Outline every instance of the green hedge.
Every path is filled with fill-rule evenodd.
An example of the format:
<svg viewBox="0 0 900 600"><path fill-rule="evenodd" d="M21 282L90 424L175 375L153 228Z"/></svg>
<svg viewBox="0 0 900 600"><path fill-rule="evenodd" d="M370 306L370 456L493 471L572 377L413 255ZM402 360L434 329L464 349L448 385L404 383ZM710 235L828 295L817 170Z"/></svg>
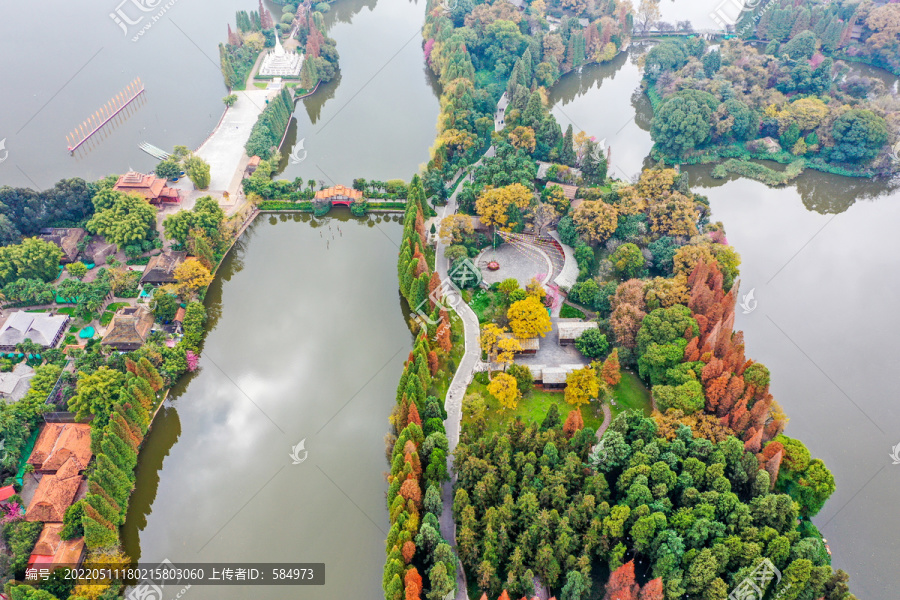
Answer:
<svg viewBox="0 0 900 600"><path fill-rule="evenodd" d="M258 205L259 209L263 211L289 211L312 212L313 208L311 202L307 201L296 202L272 200L265 200Z"/></svg>
<svg viewBox="0 0 900 600"><path fill-rule="evenodd" d="M286 89L282 89L279 95L272 99L260 115L252 130L245 147L248 156L258 156L265 161L271 157L271 147L278 147L292 117L293 109L293 100L290 92Z"/></svg>
<svg viewBox="0 0 900 600"><path fill-rule="evenodd" d="M784 171L777 171L763 165L745 160L730 159L712 169L712 176L719 179L723 178L730 172L759 181L771 186L785 185L796 178L803 172L806 162L802 159L791 162Z"/></svg>

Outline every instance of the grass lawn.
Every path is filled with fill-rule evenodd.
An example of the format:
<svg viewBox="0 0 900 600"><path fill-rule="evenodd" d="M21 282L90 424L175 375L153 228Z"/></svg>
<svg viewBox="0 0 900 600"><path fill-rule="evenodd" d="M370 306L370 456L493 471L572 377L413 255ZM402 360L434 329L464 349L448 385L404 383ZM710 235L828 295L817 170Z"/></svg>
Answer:
<svg viewBox="0 0 900 600"><path fill-rule="evenodd" d="M131 305L127 302L118 302L116 303L112 303L108 305L106 310L114 312L121 308Z"/></svg>
<svg viewBox="0 0 900 600"><path fill-rule="evenodd" d="M612 414L614 418L622 412L629 410L641 410L645 415L649 416L652 411L650 399L650 394L648 389L636 374L630 371L622 370L621 374L622 378L615 390L615 395L616 405L611 405Z"/></svg>
<svg viewBox="0 0 900 600"><path fill-rule="evenodd" d="M480 324L496 320L501 313L505 316L507 308L502 293L478 289L471 297L469 301L470 306L478 318Z"/></svg>
<svg viewBox="0 0 900 600"><path fill-rule="evenodd" d="M585 313L578 309L567 304L563 304L560 311L560 318L578 318L585 319L586 317Z"/></svg>
<svg viewBox="0 0 900 600"><path fill-rule="evenodd" d="M566 403L563 391L534 389L521 399L515 409L502 409L497 401L487 391L487 375L478 373L467 390L467 394L475 392L482 395L488 408L487 413L487 432L503 432L508 424L519 417L526 423L541 423L546 416L551 404L556 402L562 421L572 408ZM641 410L646 414L650 413L649 393L637 376L631 372L623 371L621 383L614 389L617 406L611 406L613 418L621 412L632 409ZM601 405L596 402L581 407L582 416L587 427L597 429L603 424L603 415Z"/></svg>
<svg viewBox="0 0 900 600"><path fill-rule="evenodd" d="M59 308L56 312L60 314L64 314L70 316L70 317L74 317L76 313L76 308L74 307L64 307L63 308Z"/></svg>
<svg viewBox="0 0 900 600"><path fill-rule="evenodd" d="M114 315L114 311L110 311L106 310L101 316L99 320L101 326L105 327L109 325Z"/></svg>

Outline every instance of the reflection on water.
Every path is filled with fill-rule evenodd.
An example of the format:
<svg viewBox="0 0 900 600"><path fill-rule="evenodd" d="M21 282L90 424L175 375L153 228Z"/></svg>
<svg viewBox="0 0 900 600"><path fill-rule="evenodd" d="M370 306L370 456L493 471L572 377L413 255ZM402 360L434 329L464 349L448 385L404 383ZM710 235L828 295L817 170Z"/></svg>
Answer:
<svg viewBox="0 0 900 600"><path fill-rule="evenodd" d="M401 230L398 215L354 219L345 208L320 219L308 214L261 214L223 264L205 299L211 319L198 370L177 384L142 449L135 491L122 539L130 556L152 563L167 558L173 561L324 562L332 575L324 588L304 588L302 598L368 597L380 586L386 530L384 437L399 375L412 340L398 301L395 261ZM197 600L245 598L246 590L235 587L197 587ZM291 465L290 448L305 438L309 459L301 465ZM284 599L284 590L254 587L253 598Z"/></svg>
<svg viewBox="0 0 900 600"><path fill-rule="evenodd" d="M564 130L570 123L575 132L584 131L598 140L605 140L605 144L611 151L610 175L629 180L636 176L642 168L649 165L648 156L652 143L649 133L649 122L652 117L649 101L640 91L641 71L636 62L645 51L644 47L636 46L629 52L620 54L612 61L601 65L591 64L565 75L551 88L550 99L553 114Z"/></svg>
<svg viewBox="0 0 900 600"><path fill-rule="evenodd" d="M393 178L409 179L429 158L428 150L433 144L439 107L437 83L424 65L421 32L424 19L424 2L410 2L406 0L380 0L377 5L370 0L342 0L334 4L327 17L332 24L328 35L335 39L340 57L340 79L328 83L313 95L298 102L295 112L297 127L281 150L283 155L289 155L295 143L302 139L308 157L297 165L283 159L281 178L323 181L328 185L341 184L350 185L355 178L387 180Z"/></svg>
<svg viewBox="0 0 900 600"><path fill-rule="evenodd" d="M894 181L844 177L812 170L807 170L789 186L800 198L807 210L823 214L837 214L845 211L857 201L896 198L900 197L898 183ZM737 174L730 174L724 179L715 179L711 177L712 165L697 165L684 167L685 171L689 173L692 184L714 189L724 186L741 179ZM769 161L759 161L776 170L784 169L783 165Z"/></svg>
<svg viewBox="0 0 900 600"><path fill-rule="evenodd" d="M610 175L631 181L641 170L655 163L648 155L653 144L649 132L653 114L648 97L641 90L641 71L637 64L638 57L646 51L647 46L636 45L605 65L590 65L563 76L550 92L553 113L564 129L571 123L575 131L583 130L611 148ZM836 214L844 211L858 200L898 197L899 182L845 177L808 169L789 186L798 194L807 209L824 214ZM721 180L711 178L711 165L683 166L691 176L691 181L704 187L717 188L738 180L739 176L733 174ZM896 84L897 78L882 70L855 64L853 68L870 76L877 76L889 85ZM781 170L783 166L776 163L767 163L772 169Z"/></svg>
<svg viewBox="0 0 900 600"><path fill-rule="evenodd" d="M748 356L767 364L772 373L772 392L791 418L786 433L804 441L814 455L823 459L836 477L837 491L814 522L828 539L834 552L833 565L851 573L851 590L860 598L884 598L886 590L900 587L900 575L895 567L900 529L894 505L900 494L900 481L890 470L889 449L900 441L900 413L886 368L900 361L896 337L900 322L896 306L900 285L894 276L900 241L895 230L900 218L900 190L897 182L849 178L808 170L786 187L774 188L733 175L721 180L710 178L711 166L685 166L693 190L710 198L713 221L723 221L730 242L742 256L741 292L754 291L760 307L750 315L737 314L736 328L744 330ZM612 175L626 178L652 162L647 156L652 145L648 130L652 116L646 96L640 93L640 73L632 57L618 57L613 63L564 76L551 93L553 111L564 128L569 122L599 139L605 138L612 149ZM674 6L679 3L662 2L664 15ZM870 70L868 76L885 76Z"/></svg>

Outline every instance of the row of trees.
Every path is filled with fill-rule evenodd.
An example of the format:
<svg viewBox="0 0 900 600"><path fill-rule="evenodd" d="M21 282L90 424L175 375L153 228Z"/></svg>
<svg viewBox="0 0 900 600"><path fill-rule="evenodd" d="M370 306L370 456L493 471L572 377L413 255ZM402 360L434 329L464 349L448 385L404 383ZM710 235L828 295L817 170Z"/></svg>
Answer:
<svg viewBox="0 0 900 600"><path fill-rule="evenodd" d="M91 425L92 450L95 454L96 464L88 479L88 494L83 501L82 523L86 546L91 550L116 548L119 544L119 527L123 524L134 481L134 473L139 449L150 423L150 417L158 401L157 393L164 387L164 379L146 357L137 362L127 359L125 373L102 367L92 375L80 375L76 394L70 402L70 409L82 418L90 414L93 418Z"/></svg>
<svg viewBox="0 0 900 600"><path fill-rule="evenodd" d="M456 558L450 545L441 535L439 519L443 508L440 486L450 478L447 471L447 454L449 446L444 427L445 412L441 400L428 394L439 365L439 353L446 358L451 348L449 315L437 303L437 274L431 270L422 252L424 245L424 190L418 175L410 182L398 268L401 292L415 310L430 317L422 319L414 347L405 363L397 391L397 404L392 412L389 456L391 463L387 501L391 525L386 542L387 558L384 571L383 588L386 600L440 600L456 592Z"/></svg>
<svg viewBox="0 0 900 600"><path fill-rule="evenodd" d="M248 156L259 156L263 159L268 159L278 147L292 117L294 103L290 92L286 87L269 103L260 115L252 130L249 138L245 146Z"/></svg>
<svg viewBox="0 0 900 600"><path fill-rule="evenodd" d="M803 4L797 5L787 0L780 0L766 7L756 23L752 10L742 17L735 28L746 38L753 38L775 42L788 42L810 30L822 43L822 51L829 54L841 54L864 59L900 75L900 9L892 4L877 5L856 3L844 1L819 3L813 7ZM854 31L854 27L859 27L858 36Z"/></svg>

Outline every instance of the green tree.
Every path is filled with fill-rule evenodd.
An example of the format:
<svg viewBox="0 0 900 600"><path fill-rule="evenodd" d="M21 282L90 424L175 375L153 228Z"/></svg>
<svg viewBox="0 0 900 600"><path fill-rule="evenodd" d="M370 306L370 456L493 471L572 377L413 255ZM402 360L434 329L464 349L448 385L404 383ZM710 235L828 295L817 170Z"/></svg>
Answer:
<svg viewBox="0 0 900 600"><path fill-rule="evenodd" d="M182 169L179 163L171 157L158 163L155 169L155 174L159 177L166 179L174 179L180 176Z"/></svg>
<svg viewBox="0 0 900 600"><path fill-rule="evenodd" d="M166 323L170 321L174 318L179 306L176 297L170 294L161 289L155 289L153 296L153 301L154 305L153 312L157 320L162 323Z"/></svg>
<svg viewBox="0 0 900 600"><path fill-rule="evenodd" d="M97 211L86 225L87 231L104 236L108 242L116 244L120 249L147 240L155 227L156 215L156 209L140 196L110 191L109 196L98 202L99 193L95 200Z"/></svg>
<svg viewBox="0 0 900 600"><path fill-rule="evenodd" d="M607 340L606 335L601 333L599 329L593 328L585 331L576 339L575 344L576 348L585 356L592 359L598 359L606 355L609 348L609 344Z"/></svg>
<svg viewBox="0 0 900 600"><path fill-rule="evenodd" d="M836 119L832 128L832 135L835 141L835 145L831 152L831 159L843 162L858 163L870 161L875 157L888 140L888 130L885 120L869 110L861 109L852 109Z"/></svg>
<svg viewBox="0 0 900 600"><path fill-rule="evenodd" d="M75 394L68 402L69 411L76 413L76 419L81 420L93 415L99 424L105 423L114 405L118 403L125 379L123 374L106 366L102 366L93 373L87 374L79 371Z"/></svg>
<svg viewBox="0 0 900 600"><path fill-rule="evenodd" d="M83 262L77 261L66 265L66 271L75 278L80 279L85 276L87 272L87 268Z"/></svg>
<svg viewBox="0 0 900 600"><path fill-rule="evenodd" d="M711 117L718 104L716 98L707 92L696 90L683 90L669 97L655 113L651 123L651 136L657 147L665 153L679 158L710 140L711 133Z"/></svg>
<svg viewBox="0 0 900 600"><path fill-rule="evenodd" d="M610 257L615 271L618 276L624 279L630 279L640 277L644 270L646 262L640 249L634 244L629 243L619 246Z"/></svg>
<svg viewBox="0 0 900 600"><path fill-rule="evenodd" d="M46 282L54 280L58 275L59 262L62 255L60 248L54 244L37 238L27 238L17 245L0 247L0 280L7 283L20 279L38 279Z"/></svg>
<svg viewBox="0 0 900 600"><path fill-rule="evenodd" d="M210 165L199 156L193 155L184 160L184 165L185 171L195 187L202 190L208 188L210 181Z"/></svg>

